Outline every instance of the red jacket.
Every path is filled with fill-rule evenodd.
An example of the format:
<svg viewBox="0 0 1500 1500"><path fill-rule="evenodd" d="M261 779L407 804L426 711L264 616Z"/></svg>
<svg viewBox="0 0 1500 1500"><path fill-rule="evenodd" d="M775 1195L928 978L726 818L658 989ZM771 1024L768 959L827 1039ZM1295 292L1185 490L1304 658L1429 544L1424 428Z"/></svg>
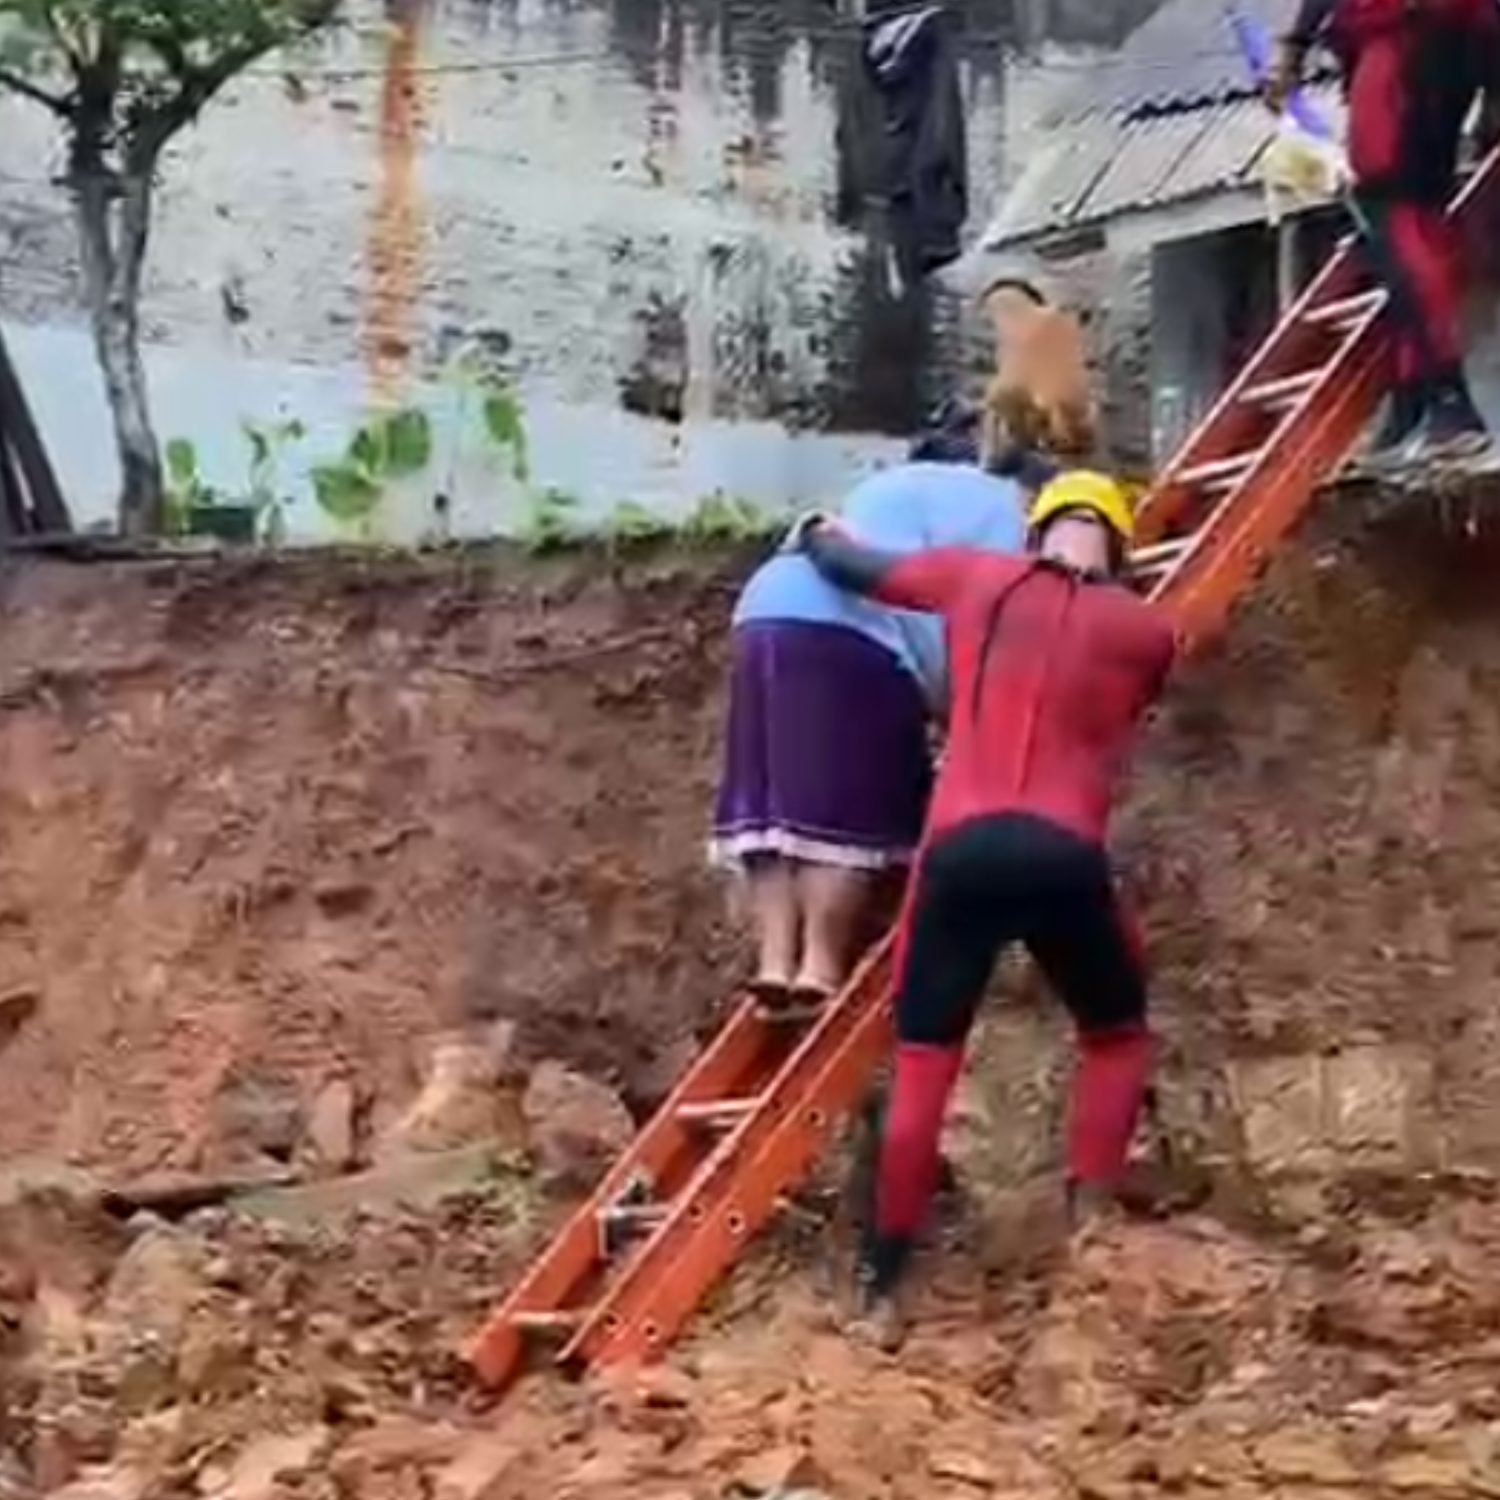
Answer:
<svg viewBox="0 0 1500 1500"><path fill-rule="evenodd" d="M1096 843L1105 841L1112 804L1142 716L1160 695L1176 655L1176 635L1168 614L1116 583L1082 578L1047 562L963 549L944 549L917 554L891 563L873 586L872 596L891 606L940 613L946 620L952 692L948 743L928 822L929 836L978 816L1023 811L1053 821Z"/></svg>
<svg viewBox="0 0 1500 1500"><path fill-rule="evenodd" d="M1302 0L1287 39L1304 49L1323 39L1345 60L1372 38L1416 26L1431 25L1474 29L1483 34L1496 30L1496 0L1416 0L1415 4L1410 0Z"/></svg>

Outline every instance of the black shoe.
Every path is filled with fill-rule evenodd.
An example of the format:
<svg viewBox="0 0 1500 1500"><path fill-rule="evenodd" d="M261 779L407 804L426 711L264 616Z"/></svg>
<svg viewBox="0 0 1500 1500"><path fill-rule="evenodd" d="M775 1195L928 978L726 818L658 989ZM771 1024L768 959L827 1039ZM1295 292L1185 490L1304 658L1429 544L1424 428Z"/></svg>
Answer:
<svg viewBox="0 0 1500 1500"><path fill-rule="evenodd" d="M1416 446L1415 458L1428 461L1462 460L1476 457L1486 452L1491 444L1490 434L1462 376L1454 376L1439 383L1428 410L1426 420Z"/></svg>
<svg viewBox="0 0 1500 1500"><path fill-rule="evenodd" d="M1066 1188L1066 1210L1069 1233L1079 1233L1110 1217L1120 1208L1119 1192L1106 1184L1088 1183L1069 1179Z"/></svg>
<svg viewBox="0 0 1500 1500"><path fill-rule="evenodd" d="M1405 461L1409 446L1421 427L1428 411L1429 399L1428 382L1420 380L1400 383L1392 390L1384 422L1370 441L1361 462L1371 468Z"/></svg>
<svg viewBox="0 0 1500 1500"><path fill-rule="evenodd" d="M858 1295L857 1311L850 1333L868 1340L885 1353L896 1353L904 1343L909 1324L904 1291L915 1244L909 1237L872 1235L867 1241L857 1273Z"/></svg>

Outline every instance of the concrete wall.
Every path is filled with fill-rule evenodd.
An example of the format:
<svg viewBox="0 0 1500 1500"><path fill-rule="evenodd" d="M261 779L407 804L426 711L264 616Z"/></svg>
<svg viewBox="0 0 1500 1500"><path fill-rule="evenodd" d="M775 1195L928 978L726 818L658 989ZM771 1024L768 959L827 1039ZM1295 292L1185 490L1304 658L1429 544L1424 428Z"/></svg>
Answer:
<svg viewBox="0 0 1500 1500"><path fill-rule="evenodd" d="M1208 409L1222 386L1228 339L1228 298L1217 236L1159 246L1152 255L1152 309L1150 343L1151 392L1151 453L1158 462L1172 455Z"/></svg>
<svg viewBox="0 0 1500 1500"><path fill-rule="evenodd" d="M337 454L372 403L420 401L439 423L443 467L383 507L379 530L406 537L429 527L431 493L448 488L458 530L512 525L531 501L486 454L465 454L440 377L458 347L477 343L521 392L535 459L531 490L555 485L599 514L628 499L679 512L718 488L773 506L826 498L894 449L882 439L979 362L956 297L939 293L918 326L889 299L861 236L833 221L839 81L854 35L820 0L351 0L352 25L304 58L269 64L236 86L169 159L145 306L162 436L190 436L211 482L243 489L247 462L240 422L297 416L310 434L287 459L296 533L316 538L328 530L307 499L306 467ZM8 97L0 105L0 311L81 518L107 517L115 478L91 356L80 325L73 232L53 177L60 157L47 117ZM1004 60L1021 23L1008 0L960 3L978 233L1026 142L1037 99L1080 76L1079 58L1017 68ZM1024 25L1072 37L1078 16L1029 7Z"/></svg>

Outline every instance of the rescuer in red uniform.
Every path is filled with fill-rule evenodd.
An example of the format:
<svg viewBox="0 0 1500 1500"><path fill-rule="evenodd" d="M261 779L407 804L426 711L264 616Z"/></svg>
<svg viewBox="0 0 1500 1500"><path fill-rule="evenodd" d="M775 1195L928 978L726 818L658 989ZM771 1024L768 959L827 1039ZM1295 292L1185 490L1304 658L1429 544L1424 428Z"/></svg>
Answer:
<svg viewBox="0 0 1500 1500"><path fill-rule="evenodd" d="M1302 0L1269 90L1270 103L1279 109L1300 81L1308 52L1320 42L1333 52L1343 70L1349 105L1349 154L1359 204L1369 228L1366 247L1374 269L1390 290L1394 351L1394 380L1388 418L1374 442L1372 455L1384 458L1461 457L1485 450L1489 435L1472 399L1464 371L1461 325L1460 246L1445 211L1455 187L1461 137L1466 119L1480 92L1486 96L1480 143L1494 144L1500 91L1500 7L1495 0Z"/></svg>
<svg viewBox="0 0 1500 1500"><path fill-rule="evenodd" d="M1076 1211L1109 1196L1121 1177L1148 1085L1152 1055L1141 952L1117 902L1106 847L1109 814L1140 718L1163 690L1177 647L1171 619L1119 582L1133 523L1120 486L1102 475L1072 471L1043 488L1031 510L1032 555L1020 559L955 548L899 557L865 547L815 516L802 523L797 540L829 580L893 607L939 613L946 619L953 685L947 743L905 916L897 968L895 1068L879 1153L874 1221L864 1257L868 1310L888 1345L899 1341L902 1326L897 1293L936 1186L942 1123L979 1003L1000 952L1015 941L1027 947L1075 1019L1080 1048L1067 1141L1069 1200Z"/></svg>

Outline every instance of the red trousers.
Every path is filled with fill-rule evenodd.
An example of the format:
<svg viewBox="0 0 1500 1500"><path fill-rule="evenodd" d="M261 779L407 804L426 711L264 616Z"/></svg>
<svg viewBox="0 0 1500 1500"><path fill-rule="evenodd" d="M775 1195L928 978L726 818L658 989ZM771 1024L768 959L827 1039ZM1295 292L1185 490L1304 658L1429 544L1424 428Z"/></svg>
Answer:
<svg viewBox="0 0 1500 1500"><path fill-rule="evenodd" d="M1479 90L1500 73L1500 7L1492 0L1426 0L1415 18L1404 0L1340 0L1333 19L1333 43L1345 66L1349 108L1350 158L1362 207L1368 219L1374 268L1391 291L1396 378L1407 382L1456 372L1462 359L1460 245L1444 210L1454 190L1462 126Z"/></svg>

